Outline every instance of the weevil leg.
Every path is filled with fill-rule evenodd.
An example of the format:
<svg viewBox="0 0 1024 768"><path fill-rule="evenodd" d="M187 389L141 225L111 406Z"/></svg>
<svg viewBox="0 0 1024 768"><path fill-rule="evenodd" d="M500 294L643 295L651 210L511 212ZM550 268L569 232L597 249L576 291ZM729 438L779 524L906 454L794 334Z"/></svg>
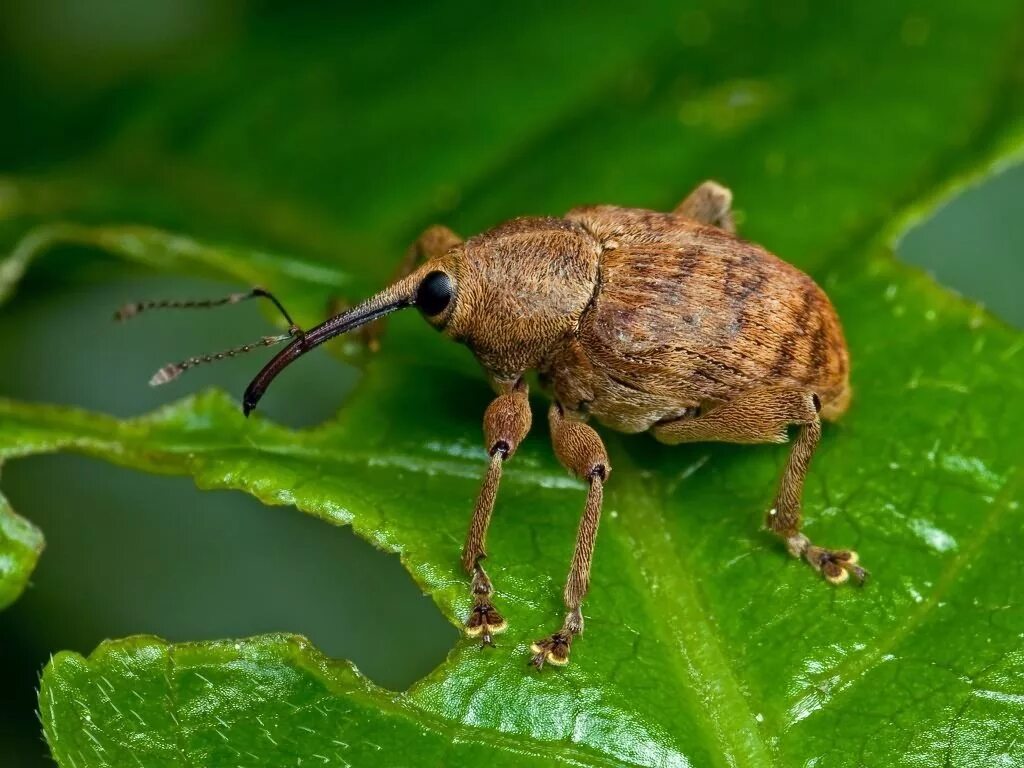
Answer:
<svg viewBox="0 0 1024 768"><path fill-rule="evenodd" d="M528 432L532 421L528 400L528 389L524 381L520 380L494 399L485 412L484 421L485 443L491 459L476 502L462 555L463 567L471 577L471 587L473 606L465 625L465 632L472 637L479 637L483 645L493 645L493 636L505 630L507 626L506 621L494 607L492 602L493 586L481 563L486 556L486 536L493 510L504 462L511 457Z"/></svg>
<svg viewBox="0 0 1024 768"><path fill-rule="evenodd" d="M801 500L804 482L810 462L821 435L821 422L819 417L800 425L784 470L774 505L767 515L766 523L771 530L785 540L789 552L795 557L803 557L832 584L843 584L852 576L856 584L863 584L869 574L858 562L858 556L855 551L847 549L829 549L813 545L805 534L801 532L802 519Z"/></svg>
<svg viewBox="0 0 1024 768"><path fill-rule="evenodd" d="M674 213L696 220L702 223L718 227L731 233L735 233L736 229L731 211L732 193L730 189L716 182L709 180L702 183L687 196L675 209Z"/></svg>
<svg viewBox="0 0 1024 768"><path fill-rule="evenodd" d="M777 387L751 390L701 416L685 418L652 427L651 432L656 439L667 444L713 441L744 443L786 442L788 425L796 425L797 431L774 503L766 518L767 527L784 540L790 553L797 558L802 557L832 584L844 583L852 576L857 583L863 583L868 573L858 562L857 553L846 549L828 549L814 545L802 531L801 503L803 486L812 457L821 436L821 401L813 391L802 389Z"/></svg>
<svg viewBox="0 0 1024 768"><path fill-rule="evenodd" d="M449 228L442 225L432 225L422 232L416 240L410 245L392 277L392 282L397 282L402 278L412 273L419 265L428 260L442 255L453 247L462 243L463 239Z"/></svg>
<svg viewBox="0 0 1024 768"><path fill-rule="evenodd" d="M567 664L573 638L583 632L582 602L589 587L591 566L599 523L603 498L603 487L611 470L605 448L598 434L588 425L568 419L561 405L554 403L549 410L549 420L555 452L563 465L589 484L585 508L579 524L576 542L563 595L567 612L561 629L551 635L532 644L533 656L530 663L540 670L546 662L560 666Z"/></svg>

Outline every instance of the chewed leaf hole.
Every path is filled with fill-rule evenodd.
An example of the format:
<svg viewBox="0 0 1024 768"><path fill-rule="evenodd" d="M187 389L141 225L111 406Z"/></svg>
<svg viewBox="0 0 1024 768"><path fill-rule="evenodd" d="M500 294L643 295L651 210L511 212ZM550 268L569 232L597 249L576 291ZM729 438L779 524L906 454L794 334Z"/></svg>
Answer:
<svg viewBox="0 0 1024 768"><path fill-rule="evenodd" d="M146 475L77 456L59 455L5 463L2 486L13 507L47 532L47 547L29 588L11 608L0 614L4 683L0 688L0 718L22 721L10 731L25 738L25 755L40 754L34 710L38 673L53 652L66 648L87 653L105 639L149 632L173 641L242 637L271 632L303 633L327 656L350 659L375 683L394 690L404 689L441 663L455 641L455 631L417 587L395 557L376 550L346 528L337 528L288 507L267 507L243 493L199 491L189 479Z"/></svg>
<svg viewBox="0 0 1024 768"><path fill-rule="evenodd" d="M258 302L248 302L208 309L153 312L126 322L115 322L114 313L128 302L158 300L200 300L220 297L253 287L242 278L233 282L158 274L135 275L97 284L89 281L82 264L101 266L107 262L93 258L98 254L75 245L58 248L34 267L45 271L46 281L28 279L0 315L0 357L20 361L5 377L0 396L70 404L123 417L138 415L208 387L220 387L239 402L247 384L275 351L254 343L255 351L213 366L203 365L163 387L148 386L154 373L169 363L216 352L284 332L277 315ZM264 403L263 415L294 428L314 427L335 416L359 376L354 367L340 362L325 349L304 358L301 373L290 371L277 382L273 399ZM80 271L51 272L61 257L76 256ZM291 286L284 296L290 305L306 298L301 289ZM321 316L306 319L314 323L326 318L326 303ZM110 238L117 229L101 230Z"/></svg>
<svg viewBox="0 0 1024 768"><path fill-rule="evenodd" d="M942 284L982 304L1005 320L1019 327L1024 327L1024 305L1019 298L1020 286L1024 285L1024 212L1021 202L1024 197L1024 164L1017 164L990 177L977 186L966 188L901 237L897 245L898 256L904 261L927 270Z"/></svg>

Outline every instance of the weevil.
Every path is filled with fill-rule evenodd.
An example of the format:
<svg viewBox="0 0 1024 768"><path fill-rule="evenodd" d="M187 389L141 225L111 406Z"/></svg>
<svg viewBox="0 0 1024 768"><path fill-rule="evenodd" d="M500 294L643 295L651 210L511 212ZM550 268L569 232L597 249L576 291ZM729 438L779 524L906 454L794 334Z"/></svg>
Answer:
<svg viewBox="0 0 1024 768"><path fill-rule="evenodd" d="M532 665L567 664L573 640L584 630L582 603L587 593L604 489L612 471L608 455L589 418L622 433L648 432L663 444L714 441L750 444L787 442L790 427L796 432L766 524L796 559L803 558L829 582L864 581L866 574L853 550L818 547L802 532L801 495L808 467L822 433L822 420L835 420L850 402L848 350L837 314L825 293L810 277L760 247L736 236L729 189L707 180L668 213L604 205L575 208L562 217L516 218L465 241L442 225L427 229L410 249L396 280L377 295L309 330L300 330L277 299L262 289L205 302L155 302L125 305L121 318L158 306L213 306L258 297L272 301L287 321L290 332L218 354L194 358L161 368L150 383L162 384L190 367L284 341L289 342L254 378L244 393L243 412L251 413L275 377L287 366L322 343L407 307L415 307L438 331L471 349L497 394L483 416L484 443L489 459L461 556L473 602L464 631L488 644L508 626L493 602L494 586L483 566L486 537L504 464L511 459L532 425L526 374L532 370L551 400L547 421L558 461L586 483L587 495L563 595L566 613L561 628L532 644Z"/></svg>

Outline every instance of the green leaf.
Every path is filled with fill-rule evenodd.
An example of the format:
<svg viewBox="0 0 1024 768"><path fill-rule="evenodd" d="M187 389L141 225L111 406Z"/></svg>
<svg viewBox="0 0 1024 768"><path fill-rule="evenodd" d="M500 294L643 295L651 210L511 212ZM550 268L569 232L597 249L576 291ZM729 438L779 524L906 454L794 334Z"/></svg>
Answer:
<svg viewBox="0 0 1024 768"><path fill-rule="evenodd" d="M28 521L14 513L5 497L0 494L0 609L5 608L21 594L44 546L43 533Z"/></svg>
<svg viewBox="0 0 1024 768"><path fill-rule="evenodd" d="M9 183L0 229L12 247L50 220L88 222L71 239L179 270L194 268L165 246L178 237L149 229L134 253L107 221L138 221L189 233L189 250L207 270L283 288L311 316L329 291L299 263L364 282L383 278L410 234L439 215L467 233L517 213L559 211L588 200L669 208L699 180L712 175L734 187L747 236L811 271L833 297L847 330L853 362L854 406L840 424L827 429L804 492L808 534L822 544L855 546L874 577L864 590L832 590L758 527L786 450L708 445L664 448L643 437L607 436L613 466L582 636L568 668L536 675L526 669L527 646L560 623L560 594L584 493L556 463L539 427L508 466L490 534L488 567L511 627L496 650L461 641L441 667L404 693L385 692L291 636L173 645L149 637L107 642L89 657L60 653L44 671L40 707L48 744L61 766L148 765L433 764L485 758L492 765L995 765L1024 761L1019 731L1023 622L1020 560L1024 337L892 260L890 245L912 218L1022 144L1021 9L1009 0L968 8L950 0L909 9L879 2L837 7L710 5L702 10L635 5L624 24L620 7L493 10L479 27L461 8L413 9L385 28L374 19L257 18L244 40L195 72L149 83L82 164ZM130 422L56 406L0 401L0 460L69 449L148 471L191 475L203 488L234 488L345 525L400 559L455 624L471 605L458 551L485 462L478 429L489 392L464 351L448 346L415 317L400 317L339 418L307 432L240 416L236 399L211 391ZM255 257L265 250L306 256Z"/></svg>

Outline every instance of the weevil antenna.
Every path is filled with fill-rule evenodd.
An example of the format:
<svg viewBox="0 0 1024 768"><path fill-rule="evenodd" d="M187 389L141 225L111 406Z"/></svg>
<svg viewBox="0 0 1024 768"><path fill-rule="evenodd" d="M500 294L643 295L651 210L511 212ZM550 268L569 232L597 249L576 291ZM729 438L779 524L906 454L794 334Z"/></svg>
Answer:
<svg viewBox="0 0 1024 768"><path fill-rule="evenodd" d="M149 381L150 386L157 386L165 384L177 378L186 371L199 365L211 363L238 356L260 348L272 346L297 337L301 337L302 331L294 324L287 334L272 336L266 336L258 341L229 349L216 353L193 357L179 362L165 365L154 374Z"/></svg>
<svg viewBox="0 0 1024 768"><path fill-rule="evenodd" d="M159 309L204 309L239 303L254 298L265 298L274 304L291 328L297 328L295 323L280 301L273 294L259 287L255 287L247 292L238 292L216 299L188 300L159 300L132 302L124 305L114 313L114 319L122 322L134 317L143 312Z"/></svg>

